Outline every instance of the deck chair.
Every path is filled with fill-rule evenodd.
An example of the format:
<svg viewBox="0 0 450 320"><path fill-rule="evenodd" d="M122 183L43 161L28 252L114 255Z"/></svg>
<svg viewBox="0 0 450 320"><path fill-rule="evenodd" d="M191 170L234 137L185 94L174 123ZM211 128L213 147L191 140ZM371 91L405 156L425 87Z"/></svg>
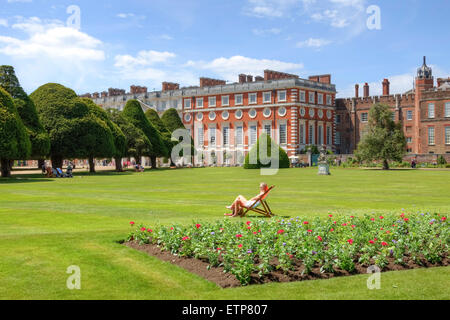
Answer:
<svg viewBox="0 0 450 320"><path fill-rule="evenodd" d="M261 214L267 217L271 217L274 216L266 200L271 190L275 188L275 186L271 186L265 193L260 196L253 206L249 208L245 208L241 216L245 217L248 212L251 211Z"/></svg>

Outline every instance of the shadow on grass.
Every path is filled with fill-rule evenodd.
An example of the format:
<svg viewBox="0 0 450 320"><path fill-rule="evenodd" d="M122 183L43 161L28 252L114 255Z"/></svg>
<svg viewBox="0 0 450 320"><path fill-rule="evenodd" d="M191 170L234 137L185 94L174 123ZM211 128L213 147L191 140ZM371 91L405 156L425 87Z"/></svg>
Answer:
<svg viewBox="0 0 450 320"><path fill-rule="evenodd" d="M0 178L0 185L5 184L10 184L27 183L46 182L50 182L53 180L48 178L43 178L42 175L26 175L24 176L14 176L10 178Z"/></svg>

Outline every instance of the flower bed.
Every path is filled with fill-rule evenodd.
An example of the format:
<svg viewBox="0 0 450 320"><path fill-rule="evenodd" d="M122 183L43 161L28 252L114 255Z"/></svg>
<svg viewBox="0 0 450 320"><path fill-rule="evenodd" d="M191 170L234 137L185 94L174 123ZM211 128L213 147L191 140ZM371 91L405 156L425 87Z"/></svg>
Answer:
<svg viewBox="0 0 450 320"><path fill-rule="evenodd" d="M283 220L277 218L239 221L228 219L215 222L197 223L187 226L180 225L148 227L130 222L134 230L128 236L127 241L137 247L158 246L159 250L180 257L200 259L209 268L220 268L224 272L234 275L241 285L246 285L272 279L274 274L286 274L290 280L309 279L308 275L323 277L346 274L365 273L368 266L375 265L382 270L391 270L442 265L448 265L448 248L450 240L447 217L437 214L426 213L408 214L403 213L381 216L334 216L330 214L328 218L303 219L299 217Z"/></svg>

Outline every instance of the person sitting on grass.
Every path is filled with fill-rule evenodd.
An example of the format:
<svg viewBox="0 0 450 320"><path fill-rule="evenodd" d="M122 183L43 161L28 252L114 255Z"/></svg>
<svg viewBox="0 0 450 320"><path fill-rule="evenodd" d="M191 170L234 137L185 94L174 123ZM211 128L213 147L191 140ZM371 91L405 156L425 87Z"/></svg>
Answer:
<svg viewBox="0 0 450 320"><path fill-rule="evenodd" d="M268 185L265 183L261 183L259 188L260 192L258 195L248 200L243 196L239 195L231 205L226 207L228 209L232 211L232 213L230 214L225 214L225 216L236 217L242 214L244 208L253 208L259 206L259 199L262 195L266 193L268 189Z"/></svg>

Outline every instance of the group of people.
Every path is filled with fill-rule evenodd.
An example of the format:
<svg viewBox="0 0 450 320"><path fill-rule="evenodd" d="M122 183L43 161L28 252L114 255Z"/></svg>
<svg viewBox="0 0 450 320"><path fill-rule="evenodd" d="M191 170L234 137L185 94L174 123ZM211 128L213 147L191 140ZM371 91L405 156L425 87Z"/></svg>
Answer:
<svg viewBox="0 0 450 320"><path fill-rule="evenodd" d="M56 169L50 166L48 166L45 162L42 166L42 173L48 177L49 178L55 177L60 178L73 178L73 167L71 163L68 164L67 168L66 173L63 172L61 168L56 168Z"/></svg>

